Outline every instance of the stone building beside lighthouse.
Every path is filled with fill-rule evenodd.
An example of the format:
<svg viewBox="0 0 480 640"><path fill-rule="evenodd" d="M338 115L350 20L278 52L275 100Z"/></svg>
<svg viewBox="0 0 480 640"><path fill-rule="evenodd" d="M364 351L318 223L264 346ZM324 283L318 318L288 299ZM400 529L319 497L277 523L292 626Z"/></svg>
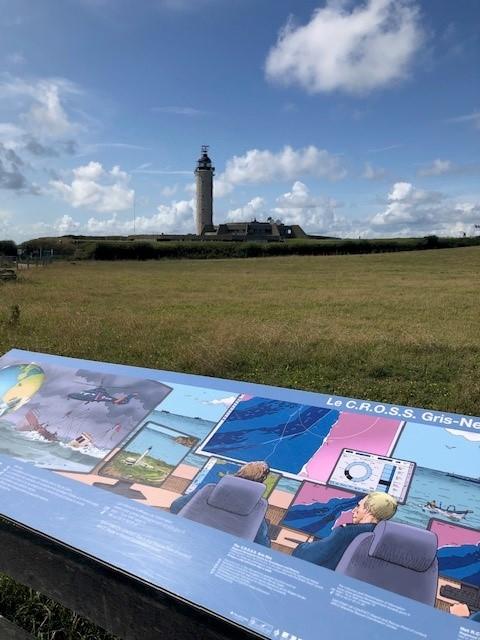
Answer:
<svg viewBox="0 0 480 640"><path fill-rule="evenodd" d="M269 242L297 238L307 238L308 236L299 225L285 225L280 221L275 221L270 218L264 222L254 220L246 222L230 222L222 223L216 226L213 223L213 178L215 174L215 169L209 156L209 148L206 144L201 146L201 154L194 171L196 179L196 210L195 214L196 232L198 238L204 240L243 241L264 241Z"/></svg>
<svg viewBox="0 0 480 640"><path fill-rule="evenodd" d="M196 229L197 235L201 235L205 233L214 231L213 222L213 178L215 171L211 160L208 155L209 146L203 144L201 150L201 155L197 162L195 170L196 184Z"/></svg>

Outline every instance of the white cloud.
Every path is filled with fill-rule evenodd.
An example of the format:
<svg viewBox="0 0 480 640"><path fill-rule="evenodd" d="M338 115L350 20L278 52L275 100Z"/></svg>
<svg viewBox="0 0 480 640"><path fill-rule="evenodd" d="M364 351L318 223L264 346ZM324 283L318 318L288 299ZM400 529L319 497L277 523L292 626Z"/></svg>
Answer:
<svg viewBox="0 0 480 640"><path fill-rule="evenodd" d="M409 182L397 182L393 186L391 191L388 195L385 208L371 217L369 221L371 228L366 232L373 235L398 236L418 236L433 234L441 236L456 235L464 233L470 235L473 230L473 226L480 218L480 202L461 202L455 201L441 193L419 189Z"/></svg>
<svg viewBox="0 0 480 640"><path fill-rule="evenodd" d="M116 213L113 213L111 218L107 219L99 219L92 217L88 219L86 227L88 232L94 234L130 234L133 230L133 221L122 222L118 220Z"/></svg>
<svg viewBox="0 0 480 640"><path fill-rule="evenodd" d="M209 405L223 405L228 407L232 405L238 397L234 395L235 396L231 396L220 399L214 399L210 401L206 401L202 403L204 404Z"/></svg>
<svg viewBox="0 0 480 640"><path fill-rule="evenodd" d="M214 0L144 0L143 4L148 5L157 10L182 11L194 11L206 5L213 3ZM114 11L119 12L127 3L116 0L76 0L81 4L90 9L96 11Z"/></svg>
<svg viewBox="0 0 480 640"><path fill-rule="evenodd" d="M272 213L286 224L299 224L306 232L329 234L327 235L344 234L349 230L349 223L337 213L339 205L334 199L318 196L313 196L306 185L299 181L295 181L290 192L285 193L276 199L276 206L272 209Z"/></svg>
<svg viewBox="0 0 480 640"><path fill-rule="evenodd" d="M176 193L178 189L178 185L177 184L170 186L166 186L161 189L161 194L165 197L169 198L173 197Z"/></svg>
<svg viewBox="0 0 480 640"><path fill-rule="evenodd" d="M383 152L400 148L404 145L400 144L393 144L391 145L390 145L378 148L370 149L369 148L368 153L379 153Z"/></svg>
<svg viewBox="0 0 480 640"><path fill-rule="evenodd" d="M150 175L192 175L193 171L191 170L172 170L156 169L144 168L140 167L133 170L132 173L136 173ZM148 166L152 166L149 163Z"/></svg>
<svg viewBox="0 0 480 640"><path fill-rule="evenodd" d="M453 172L454 168L451 161L447 160L435 159L432 164L424 167L419 170L418 173L419 176L435 176L447 174Z"/></svg>
<svg viewBox="0 0 480 640"><path fill-rule="evenodd" d="M67 215L63 215L60 219L56 220L54 224L54 230L60 235L70 234L79 230L81 226L79 222L75 221L71 216Z"/></svg>
<svg viewBox="0 0 480 640"><path fill-rule="evenodd" d="M363 172L362 177L369 180L375 180L383 178L386 174L386 170L381 167L375 167L370 163L366 161Z"/></svg>
<svg viewBox="0 0 480 640"><path fill-rule="evenodd" d="M398 182L393 185L392 191L388 195L388 203L385 210L377 214L371 219L371 223L375 226L382 227L396 227L404 225L413 225L431 224L435 222L434 211L438 208L438 204L441 199L440 195L432 192L428 192L414 188L413 184L406 182Z"/></svg>
<svg viewBox="0 0 480 640"><path fill-rule="evenodd" d="M470 114L467 114L447 119L446 122L451 123L472 123L475 129L480 129L480 110L476 110Z"/></svg>
<svg viewBox="0 0 480 640"><path fill-rule="evenodd" d="M264 210L265 206L265 200L261 197L257 196L250 201L244 206L229 211L226 216L227 220L234 222L238 222L249 221Z"/></svg>
<svg viewBox="0 0 480 640"><path fill-rule="evenodd" d="M145 146L131 143L121 142L105 142L101 143L95 143L83 144L79 150L76 156L83 156L95 154L100 150L107 149L122 149L134 151L148 151L151 149ZM151 163L146 163L137 168L140 169L151 166Z"/></svg>
<svg viewBox="0 0 480 640"><path fill-rule="evenodd" d="M216 178L214 184L215 196L221 197L231 192L235 186L242 184L255 184L286 180L294 180L306 175L335 180L343 178L346 174L338 158L327 151L310 144L310 146L296 150L289 146L285 146L279 153L268 150L251 149L242 156L235 156L227 161L225 171Z"/></svg>
<svg viewBox="0 0 480 640"><path fill-rule="evenodd" d="M18 193L30 193L39 194L42 190L28 179L28 174L38 168L38 159L75 153L76 144L71 136L83 128L80 124L71 119L66 106L71 95L81 93L75 85L62 78L26 80L7 74L0 74L0 100L4 108L17 114L11 122L0 122L0 148L3 156L0 168L0 188L15 189Z"/></svg>
<svg viewBox="0 0 480 640"><path fill-rule="evenodd" d="M21 65L25 63L26 59L24 55L21 52L17 51L9 54L6 59L9 64L16 65Z"/></svg>
<svg viewBox="0 0 480 640"><path fill-rule="evenodd" d="M101 164L97 162L92 161L87 165L81 166L73 170L74 177L80 180L94 180L99 178L104 174L104 170Z"/></svg>
<svg viewBox="0 0 480 640"><path fill-rule="evenodd" d="M162 204L157 207L157 213L151 217L137 218L137 231L150 232L179 233L195 233L195 224L194 217L195 213L194 200L189 200L173 201L170 205Z"/></svg>
<svg viewBox="0 0 480 640"><path fill-rule="evenodd" d="M4 143L6 147L11 148L15 148L19 145L19 141L25 134L25 130L17 125L13 123L7 122L2 122L0 125L0 142Z"/></svg>
<svg viewBox="0 0 480 640"><path fill-rule="evenodd" d="M215 178L213 187L214 197L217 198L221 198L229 194L233 191L235 185L227 180L223 174ZM196 187L195 183L191 183L185 186L185 190L190 193L196 193Z"/></svg>
<svg viewBox="0 0 480 640"><path fill-rule="evenodd" d="M121 211L131 208L133 204L134 191L128 187L129 176L117 166L113 167L111 171L106 171L100 163L92 161L86 165L73 169L73 181L69 183L59 180L51 180L50 184L54 191L72 206L76 208L83 207L99 212L106 212Z"/></svg>
<svg viewBox="0 0 480 640"><path fill-rule="evenodd" d="M185 10L196 9L204 5L211 3L212 0L156 0L157 7L164 8L174 10Z"/></svg>
<svg viewBox="0 0 480 640"><path fill-rule="evenodd" d="M194 200L188 201L174 201L169 204L162 204L157 207L157 211L151 216L137 216L135 222L135 234L180 233L195 233L194 212ZM108 218L90 217L84 228L87 233L94 234L126 235L133 233L133 219L121 220L115 212Z"/></svg>
<svg viewBox="0 0 480 640"><path fill-rule="evenodd" d="M8 232L9 224L9 223L11 219L11 213L5 210L0 210L0 235L1 233L0 239L4 239L1 237Z"/></svg>
<svg viewBox="0 0 480 640"><path fill-rule="evenodd" d="M462 437L469 441L476 442L480 442L480 433L470 432L460 430L452 429L446 429L446 431L452 435Z"/></svg>
<svg viewBox="0 0 480 640"><path fill-rule="evenodd" d="M207 112L188 106L161 106L157 107L153 107L152 111L159 113L163 113L167 114L178 115L193 117L203 115L205 115Z"/></svg>
<svg viewBox="0 0 480 640"><path fill-rule="evenodd" d="M368 0L364 3L350 8L350 3L343 0L329 0L325 7L316 10L308 24L297 26L290 19L280 33L277 43L271 50L266 61L266 73L268 78L288 85L297 84L311 93L327 92L337 90L355 94L368 92L391 84L406 77L414 56L424 39L419 20L419 12L415 4L408 0Z"/></svg>
<svg viewBox="0 0 480 640"><path fill-rule="evenodd" d="M71 120L66 108L67 96L80 93L76 85L64 79L59 78L43 79L27 82L19 78L13 78L9 76L0 83L0 97L5 98L20 100L20 121L24 129L44 139L61 138L72 135L81 129L79 124Z"/></svg>

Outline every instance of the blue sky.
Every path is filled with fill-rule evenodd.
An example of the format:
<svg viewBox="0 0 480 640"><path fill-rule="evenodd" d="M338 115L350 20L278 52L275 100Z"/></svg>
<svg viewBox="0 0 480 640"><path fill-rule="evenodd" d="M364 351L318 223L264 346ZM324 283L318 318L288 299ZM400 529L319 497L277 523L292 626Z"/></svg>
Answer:
<svg viewBox="0 0 480 640"><path fill-rule="evenodd" d="M198 417L205 420L217 423L234 401L236 396L218 390L179 384L168 383L173 389L157 408L158 411L167 411L174 414L193 418Z"/></svg>
<svg viewBox="0 0 480 640"><path fill-rule="evenodd" d="M201 144L209 144L216 169L214 221L276 218L301 225L309 232L355 237L479 233L473 225L480 224L480 45L478 0L329 0L60 0L0 0L1 41L0 46L0 238L24 239L43 235L132 233L134 205L137 233L194 232L193 171Z"/></svg>
<svg viewBox="0 0 480 640"><path fill-rule="evenodd" d="M454 473L475 478L479 478L478 455L478 450L480 446L480 434L472 432L414 423L407 423L404 429L394 452L395 456L402 459L415 461L418 466L434 469L448 473Z"/></svg>
<svg viewBox="0 0 480 640"><path fill-rule="evenodd" d="M174 439L180 435L177 431L153 425L147 429L142 429L129 443L125 448L127 452L143 453L150 447L152 447L150 454L151 456L164 461L168 464L176 466L190 451L189 447L176 443Z"/></svg>

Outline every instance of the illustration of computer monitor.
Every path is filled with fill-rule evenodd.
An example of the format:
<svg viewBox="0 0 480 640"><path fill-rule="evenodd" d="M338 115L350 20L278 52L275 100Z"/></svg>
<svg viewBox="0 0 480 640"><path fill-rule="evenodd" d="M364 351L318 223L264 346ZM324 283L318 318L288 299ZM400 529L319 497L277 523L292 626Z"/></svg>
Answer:
<svg viewBox="0 0 480 640"><path fill-rule="evenodd" d="M393 497L401 504L405 502L416 465L413 462L350 449L343 449L328 480L327 485L344 489L356 493L386 492Z"/></svg>
<svg viewBox="0 0 480 640"><path fill-rule="evenodd" d="M438 541L438 550L437 554L440 576L447 580L453 581L456 585L447 584L440 587L440 596L467 604L472 612L480 609L480 531L463 525L451 523L435 519L430 519L427 529L436 534Z"/></svg>

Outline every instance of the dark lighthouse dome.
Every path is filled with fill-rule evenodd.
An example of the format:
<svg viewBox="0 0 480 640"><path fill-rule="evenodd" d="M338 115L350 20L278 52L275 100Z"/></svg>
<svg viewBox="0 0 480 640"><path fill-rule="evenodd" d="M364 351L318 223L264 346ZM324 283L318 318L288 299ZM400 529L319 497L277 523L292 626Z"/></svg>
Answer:
<svg viewBox="0 0 480 640"><path fill-rule="evenodd" d="M202 149L202 154L198 160L196 170L210 170L214 172L215 168L212 166L212 162L208 155L208 146L203 144Z"/></svg>

